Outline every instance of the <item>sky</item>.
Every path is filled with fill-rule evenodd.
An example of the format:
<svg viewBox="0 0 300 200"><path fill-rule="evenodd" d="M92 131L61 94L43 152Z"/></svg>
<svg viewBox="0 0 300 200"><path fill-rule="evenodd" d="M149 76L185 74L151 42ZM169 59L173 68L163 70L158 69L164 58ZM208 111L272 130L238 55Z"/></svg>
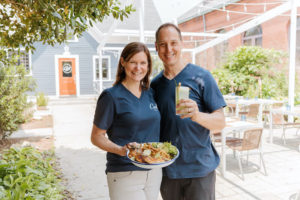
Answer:
<svg viewBox="0 0 300 200"><path fill-rule="evenodd" d="M202 1L200 0L153 0L155 5L157 8L163 22L173 22L172 20L175 18L177 18L183 14L198 3Z"/></svg>

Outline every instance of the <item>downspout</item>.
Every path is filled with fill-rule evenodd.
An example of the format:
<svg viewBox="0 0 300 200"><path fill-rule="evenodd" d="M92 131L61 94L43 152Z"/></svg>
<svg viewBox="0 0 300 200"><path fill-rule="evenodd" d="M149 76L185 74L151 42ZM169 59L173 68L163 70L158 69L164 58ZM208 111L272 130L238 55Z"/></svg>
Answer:
<svg viewBox="0 0 300 200"><path fill-rule="evenodd" d="M206 21L205 14L202 15L203 21L203 32L206 33ZM205 57L206 66L205 64L206 67L204 68L208 68L207 64L208 65L207 57L208 55L207 50L206 50L204 55ZM206 36L204 36L204 40L206 40Z"/></svg>
<svg viewBox="0 0 300 200"><path fill-rule="evenodd" d="M103 84L102 67L102 50L106 43L106 42L108 39L112 34L112 33L115 29L119 23L119 22L120 21L115 19L108 32L106 36L102 38L102 40L97 48L97 52L99 57L99 73L100 71L99 77L100 81L99 79L99 92L100 94L103 90Z"/></svg>
<svg viewBox="0 0 300 200"><path fill-rule="evenodd" d="M99 56L99 68L100 74L99 79L99 92L100 94L103 90L103 85L102 68L102 50L106 43L108 39L112 34L118 25L119 25L120 21L121 20L115 19L114 20L114 21L110 27L106 35L102 38L101 37L101 41L97 48L97 52ZM132 0L127 0L124 6L128 4L128 3L132 3Z"/></svg>
<svg viewBox="0 0 300 200"><path fill-rule="evenodd" d="M144 43L145 39L144 41L144 12L145 14L144 10L145 8L144 4L144 0L140 0L140 4L139 17L139 30L140 38L140 42Z"/></svg>
<svg viewBox="0 0 300 200"><path fill-rule="evenodd" d="M297 18L297 11L296 0L291 0L291 12L290 17L291 21L290 28L290 44L289 55L290 53L289 60L289 84L288 99L288 103L289 107L293 112L294 108L294 104L295 88L295 72L296 52L296 44ZM293 117L289 115L288 119L289 123L293 121Z"/></svg>

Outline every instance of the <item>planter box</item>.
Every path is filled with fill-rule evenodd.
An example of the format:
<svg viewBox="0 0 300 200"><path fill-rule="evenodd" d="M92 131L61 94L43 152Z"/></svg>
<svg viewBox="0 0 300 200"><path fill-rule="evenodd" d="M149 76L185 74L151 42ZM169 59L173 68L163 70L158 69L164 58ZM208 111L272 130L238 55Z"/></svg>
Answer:
<svg viewBox="0 0 300 200"><path fill-rule="evenodd" d="M37 110L48 110L48 107L46 106L37 106Z"/></svg>

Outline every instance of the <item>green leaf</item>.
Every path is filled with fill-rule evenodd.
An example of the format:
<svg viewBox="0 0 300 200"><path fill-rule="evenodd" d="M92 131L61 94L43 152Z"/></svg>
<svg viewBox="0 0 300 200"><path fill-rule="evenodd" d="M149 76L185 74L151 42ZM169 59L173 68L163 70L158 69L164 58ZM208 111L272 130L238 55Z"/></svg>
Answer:
<svg viewBox="0 0 300 200"><path fill-rule="evenodd" d="M278 84L279 82L286 81L286 76L285 78L280 75L284 73L284 71L281 71L274 67L279 64L282 63L278 57L284 58L286 56L283 52L255 47L244 46L244 47L237 48L234 52L228 53L225 61L222 66L212 71L212 73L216 78L218 80L218 84L223 94L226 94L234 92L237 95L252 97L258 96L267 98L268 97L275 97L280 98L287 93L287 88L285 84ZM262 80L262 86L261 91L259 91L258 79ZM269 87L265 85L264 80L268 80ZM278 88L273 91L269 88Z"/></svg>
<svg viewBox="0 0 300 200"><path fill-rule="evenodd" d="M44 182L40 182L38 187L36 188L39 190L45 190L51 187L52 186Z"/></svg>
<svg viewBox="0 0 300 200"><path fill-rule="evenodd" d="M57 42L60 43L65 42L67 38L60 38L62 37L54 32L55 27L63 27L69 24L74 29L78 29L77 34L80 35L87 30L88 27L75 22L80 20L82 24L89 20L97 22L102 22L105 16L111 15L118 19L123 19L133 12L135 10L130 6L126 6L124 9L120 8L120 3L117 1L75 1L63 0L57 1L39 0L37 1L28 0L24 1L18 1L17 6L11 6L11 13L2 12L2 16L0 19L0 24L4 25L0 27L0 46L7 48L18 48L22 45L26 50L33 49L34 51L34 43L39 41L45 44L53 45ZM15 16L21 21L22 25L14 20ZM14 32L14 34L8 35L9 31Z"/></svg>
<svg viewBox="0 0 300 200"><path fill-rule="evenodd" d="M9 166L11 169L10 174L6 174L4 179L0 181L0 200L12 200L16 199L35 200L42 199L40 200L51 199L63 199L64 197L62 194L63 189L57 176L58 176L57 171L53 169L53 167L50 162L52 161L54 154L50 152L48 153L42 153L31 147L26 147L18 149L10 149L6 152L1 157L0 163L8 162ZM27 173L24 172L24 163L26 163L26 167ZM4 168L3 164L0 165ZM2 198L3 195L6 198Z"/></svg>

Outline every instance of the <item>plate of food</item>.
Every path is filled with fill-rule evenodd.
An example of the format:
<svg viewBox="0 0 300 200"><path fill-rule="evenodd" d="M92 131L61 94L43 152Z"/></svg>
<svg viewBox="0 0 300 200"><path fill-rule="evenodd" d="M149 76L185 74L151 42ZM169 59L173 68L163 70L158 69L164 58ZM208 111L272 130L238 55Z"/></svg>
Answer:
<svg viewBox="0 0 300 200"><path fill-rule="evenodd" d="M127 145L128 150L127 153L127 158L135 165L139 167L147 169L162 168L167 166L171 164L178 158L179 154L179 150L175 146L168 142L160 143L162 142L154 142L150 143L146 143L131 145Z"/></svg>

